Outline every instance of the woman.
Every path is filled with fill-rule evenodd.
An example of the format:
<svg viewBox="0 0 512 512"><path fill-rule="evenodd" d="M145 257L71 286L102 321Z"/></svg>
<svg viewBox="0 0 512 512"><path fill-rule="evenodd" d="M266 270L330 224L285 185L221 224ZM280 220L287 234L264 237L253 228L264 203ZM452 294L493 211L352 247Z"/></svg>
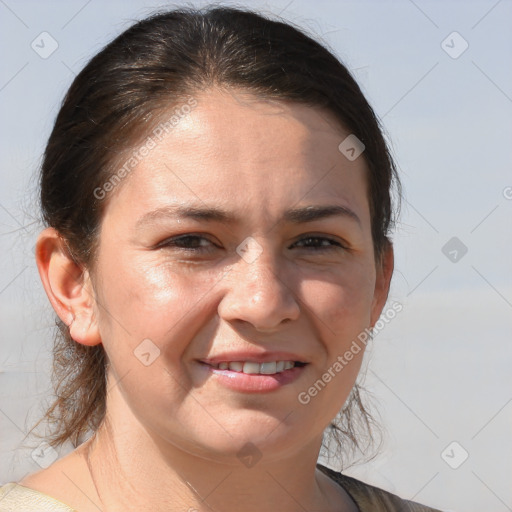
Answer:
<svg viewBox="0 0 512 512"><path fill-rule="evenodd" d="M326 49L293 27L238 9L172 10L137 23L107 46L78 74L64 101L48 143L41 172L41 200L46 228L38 237L35 256L43 285L60 322L61 337L56 344L57 400L46 416L54 424L53 447L71 439L79 447L47 468L1 488L0 510L52 510L251 511L272 510L370 511L430 510L316 464L325 430L342 409L343 447L353 438L352 409L361 405L355 383L367 336L385 308L393 266L393 251L388 235L392 221L391 188L397 176L374 113L344 66Z"/></svg>

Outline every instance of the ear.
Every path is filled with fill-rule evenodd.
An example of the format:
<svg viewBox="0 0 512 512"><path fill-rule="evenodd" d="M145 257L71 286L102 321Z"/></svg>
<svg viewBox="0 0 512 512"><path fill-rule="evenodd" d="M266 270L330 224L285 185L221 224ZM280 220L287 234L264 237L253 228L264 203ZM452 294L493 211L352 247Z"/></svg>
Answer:
<svg viewBox="0 0 512 512"><path fill-rule="evenodd" d="M392 243L388 241L379 260L376 264L376 280L371 315L371 327L373 327L379 318L381 314L388 297L391 279L394 267L394 253Z"/></svg>
<svg viewBox="0 0 512 512"><path fill-rule="evenodd" d="M49 300L60 319L69 326L71 337L78 343L91 346L101 343L101 339L96 318L94 292L88 271L74 260L63 238L54 228L47 228L41 232L37 240L35 253L37 266L41 280Z"/></svg>

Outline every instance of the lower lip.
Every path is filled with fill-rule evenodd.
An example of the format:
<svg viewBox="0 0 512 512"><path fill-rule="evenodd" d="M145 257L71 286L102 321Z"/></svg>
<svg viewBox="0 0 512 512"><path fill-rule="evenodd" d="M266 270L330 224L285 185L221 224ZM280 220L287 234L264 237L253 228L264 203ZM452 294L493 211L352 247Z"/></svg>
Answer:
<svg viewBox="0 0 512 512"><path fill-rule="evenodd" d="M217 381L229 388L237 391L255 393L262 393L275 391L288 384L292 383L298 379L307 366L295 367L272 375L251 374L215 368L204 363L200 363L204 369L214 376Z"/></svg>

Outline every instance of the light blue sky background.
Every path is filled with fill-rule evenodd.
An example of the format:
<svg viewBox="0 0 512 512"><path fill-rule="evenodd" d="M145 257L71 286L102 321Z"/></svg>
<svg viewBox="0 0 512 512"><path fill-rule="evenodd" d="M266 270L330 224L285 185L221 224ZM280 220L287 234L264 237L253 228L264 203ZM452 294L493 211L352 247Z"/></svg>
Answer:
<svg viewBox="0 0 512 512"><path fill-rule="evenodd" d="M512 391L511 380L512 274L512 171L512 1L379 1L277 0L271 3L256 1L238 3L279 14L321 37L354 73L387 130L401 173L405 194L402 215L395 237L396 269L390 300L401 301L405 309L377 336L370 350L367 386L371 389L387 432L382 454L370 463L352 468L349 473L404 496L447 510L504 512L512 509ZM33 262L32 250L38 228L34 175L61 99L75 74L95 52L136 19L167 3L137 1L70 1L52 2L0 0L1 39L3 51L0 81L1 124L0 187L0 483L38 469L27 450L18 446L48 392L48 378L52 317ZM60 46L48 59L42 59L31 47L31 42L43 31L50 33ZM470 455L458 469L451 469L440 454L454 440ZM451 262L441 250L454 235L469 249L458 262ZM464 41L453 35L442 47L442 41L455 30L468 42L468 49L455 59L447 54L460 52ZM460 458L460 447L449 453Z"/></svg>

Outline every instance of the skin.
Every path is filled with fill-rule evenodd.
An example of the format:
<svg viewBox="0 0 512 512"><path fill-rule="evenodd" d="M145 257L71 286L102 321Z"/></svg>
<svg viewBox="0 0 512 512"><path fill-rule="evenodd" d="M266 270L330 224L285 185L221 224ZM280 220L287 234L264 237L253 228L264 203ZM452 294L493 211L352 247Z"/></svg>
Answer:
<svg viewBox="0 0 512 512"><path fill-rule="evenodd" d="M363 350L306 406L298 402L299 393L308 390L363 331L375 324L386 302L393 265L391 246L376 266L372 239L364 157L349 162L337 148L349 133L326 111L292 103L263 101L245 92L212 89L195 96L199 105L160 142L107 198L94 269L84 270L72 261L54 229L45 229L37 240L36 257L42 281L56 313L68 324L74 341L87 345L103 344L110 362L108 370L107 420L92 439L47 469L26 477L21 483L54 496L82 512L130 509L158 511L208 510L243 511L357 510L345 491L315 468L324 430L342 407L356 380L363 354ZM268 393L246 393L226 388L197 361L235 348L293 352L309 363L295 382ZM220 208L237 218L229 223L169 215L140 220L153 210L175 205ZM334 215L298 224L283 219L284 212L295 207L340 205L358 216ZM133 354L143 339L150 339L161 353L148 367ZM248 469L236 454L250 441L262 458ZM190 248L160 243L184 234L194 234ZM246 237L252 237L250 263L235 251Z"/></svg>

